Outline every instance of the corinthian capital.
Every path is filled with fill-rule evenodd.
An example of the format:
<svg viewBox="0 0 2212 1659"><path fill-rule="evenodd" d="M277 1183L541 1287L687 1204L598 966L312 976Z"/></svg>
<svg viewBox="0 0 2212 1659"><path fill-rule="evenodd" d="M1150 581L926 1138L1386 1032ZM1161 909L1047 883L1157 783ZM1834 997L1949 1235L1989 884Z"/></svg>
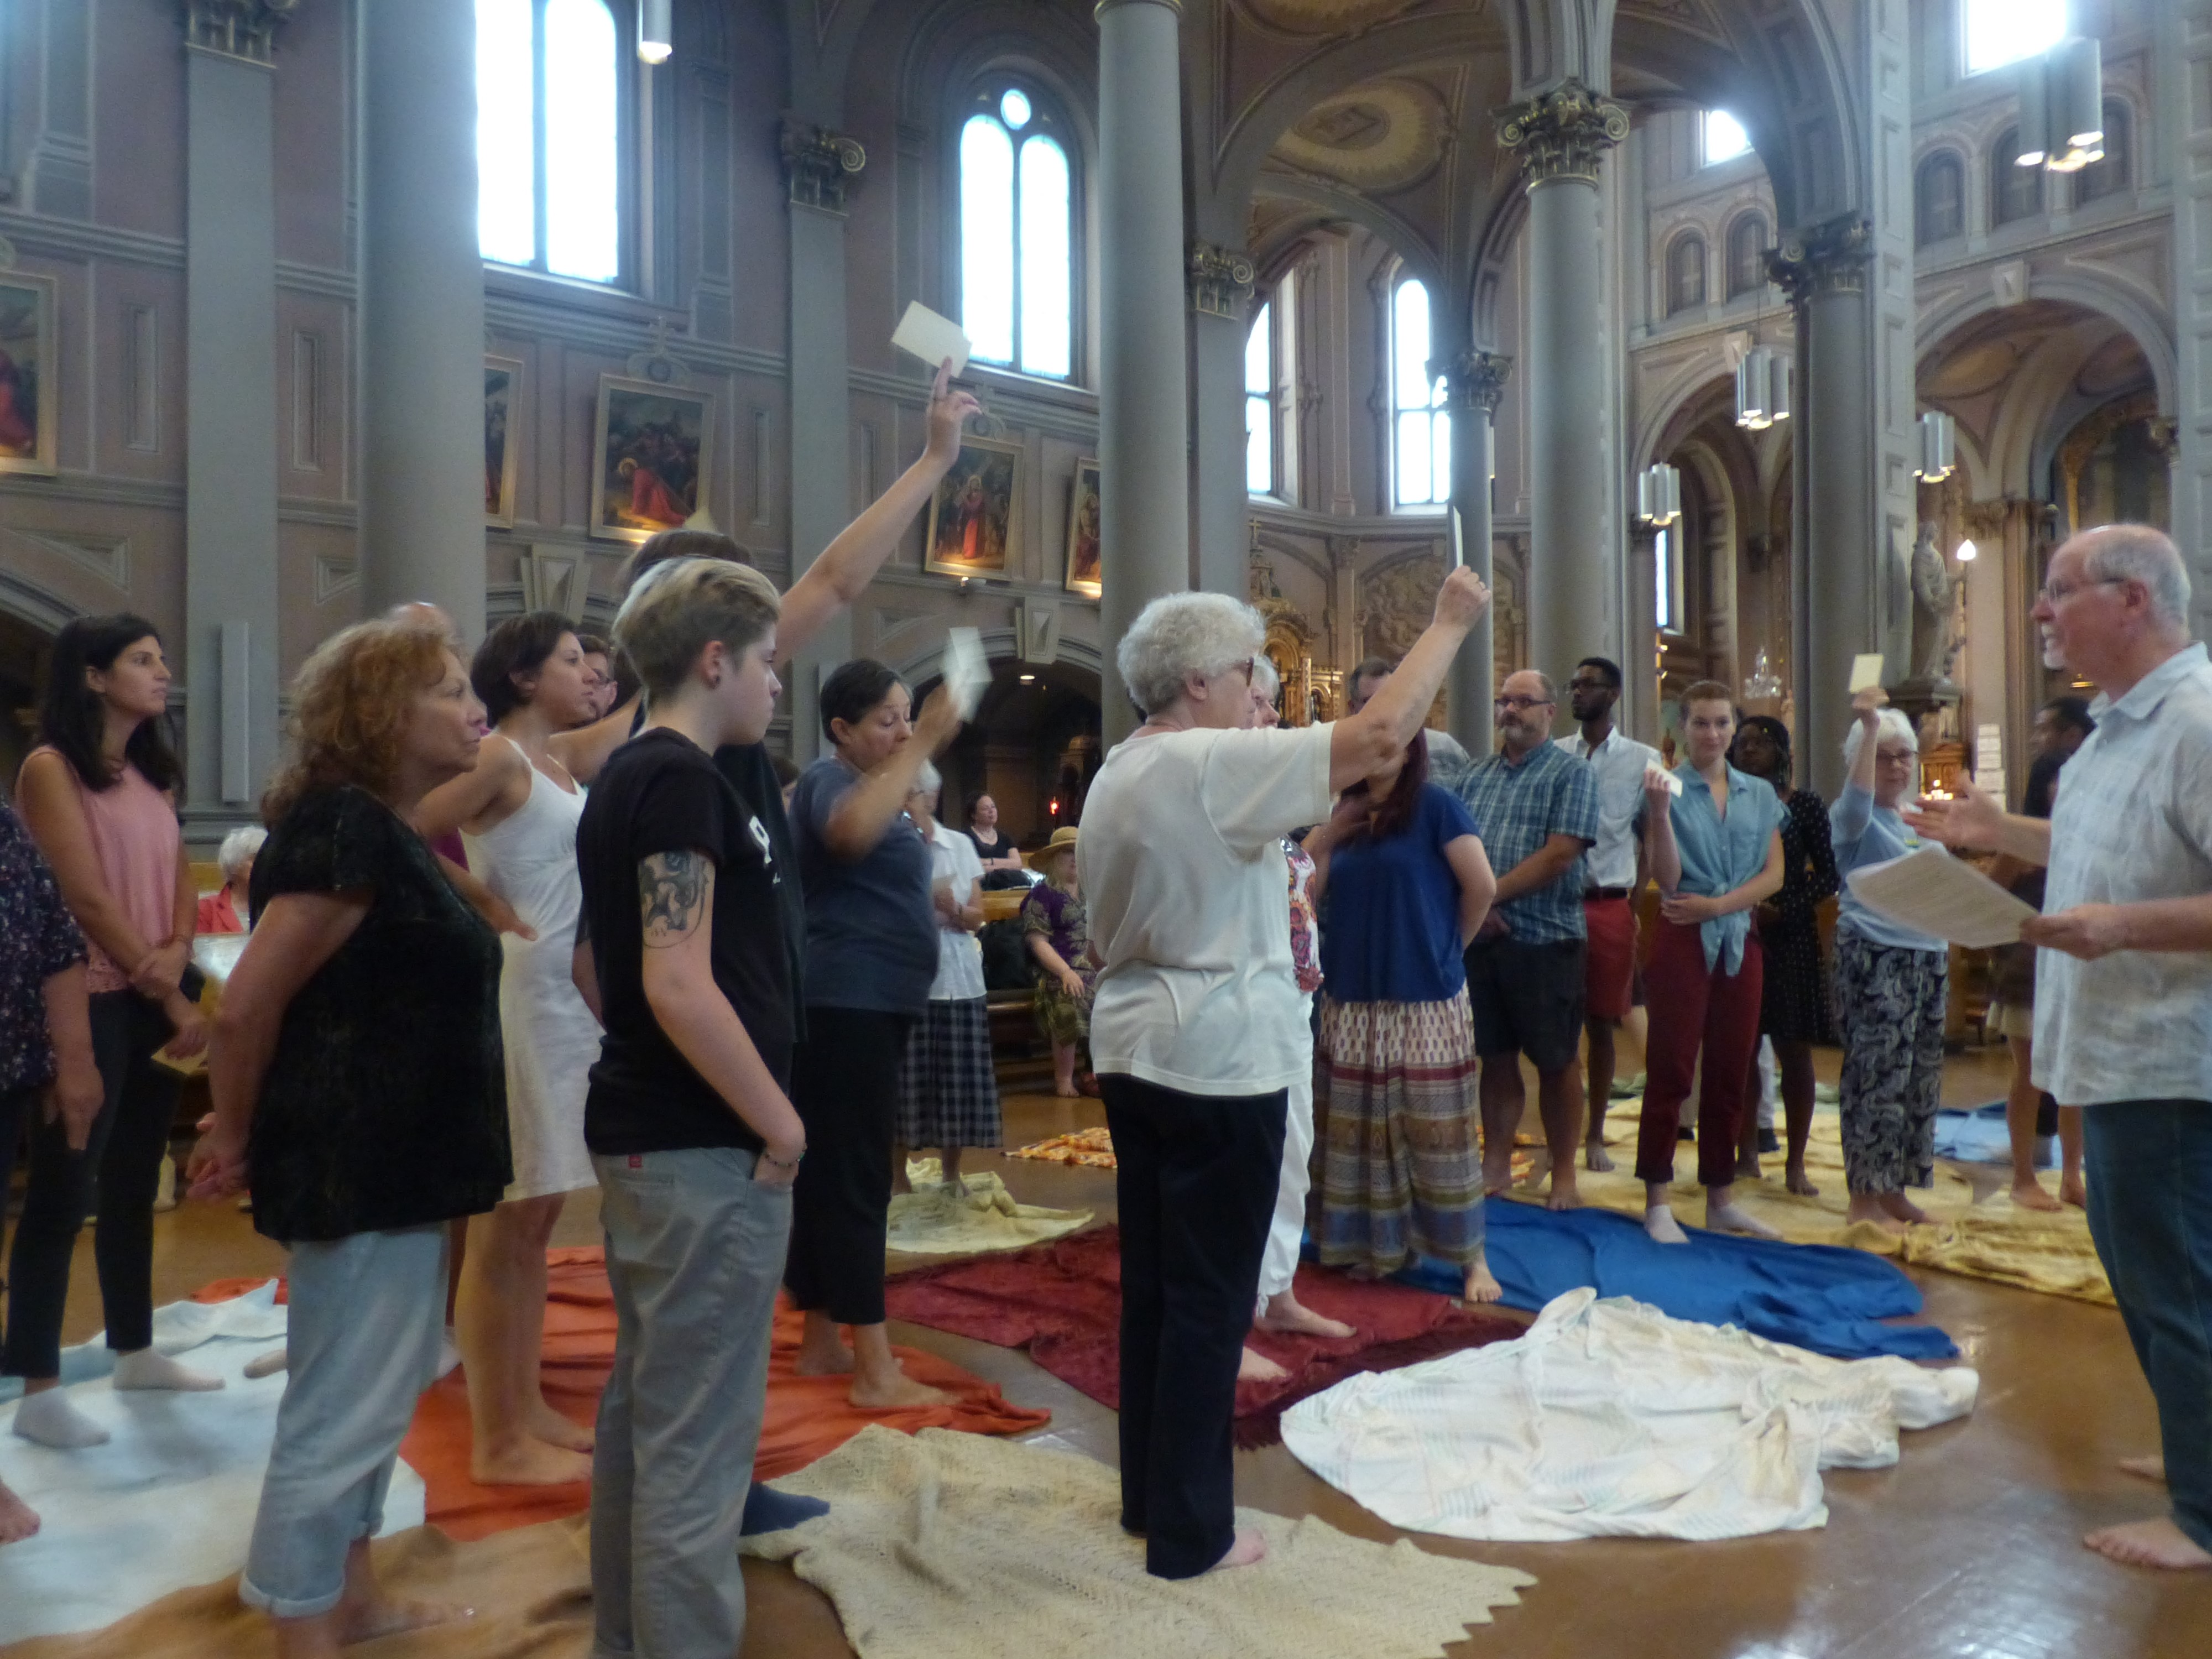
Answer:
<svg viewBox="0 0 2212 1659"><path fill-rule="evenodd" d="M1474 348L1449 355L1433 366L1446 380L1448 407L1455 411L1480 410L1494 416L1514 362L1513 357Z"/></svg>
<svg viewBox="0 0 2212 1659"><path fill-rule="evenodd" d="M1769 277L1784 289L1794 306L1800 307L1819 295L1863 292L1872 253L1871 224L1862 216L1850 214L1789 232L1766 256Z"/></svg>
<svg viewBox="0 0 2212 1659"><path fill-rule="evenodd" d="M1195 312L1236 320L1243 303L1253 293L1256 269L1247 253L1195 240L1188 249L1187 273L1191 307Z"/></svg>
<svg viewBox="0 0 2212 1659"><path fill-rule="evenodd" d="M856 139L786 114L780 146L787 175L790 201L843 214L848 181L862 171L866 161L865 149Z"/></svg>
<svg viewBox="0 0 2212 1659"><path fill-rule="evenodd" d="M272 61L275 32L296 11L300 0L183 0L182 15L188 46L264 64Z"/></svg>
<svg viewBox="0 0 2212 1659"><path fill-rule="evenodd" d="M1579 80L1569 78L1558 88L1531 100L1507 106L1497 113L1500 148L1521 151L1525 180L1531 188L1558 179L1571 179L1595 183L1602 154L1625 139L1631 130L1627 110L1596 94Z"/></svg>

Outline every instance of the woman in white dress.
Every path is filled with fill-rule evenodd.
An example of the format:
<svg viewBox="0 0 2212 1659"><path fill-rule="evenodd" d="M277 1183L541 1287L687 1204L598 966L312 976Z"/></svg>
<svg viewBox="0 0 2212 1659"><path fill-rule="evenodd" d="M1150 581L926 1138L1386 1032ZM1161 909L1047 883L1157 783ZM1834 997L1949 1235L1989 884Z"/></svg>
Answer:
<svg viewBox="0 0 2212 1659"><path fill-rule="evenodd" d="M567 1192L595 1184L582 1131L588 1072L599 1053L601 1026L576 989L570 971L581 896L574 843L585 793L556 756L553 736L592 718L592 689L581 648L568 617L544 611L506 621L489 633L475 656L470 678L495 729L483 741L477 766L425 797L416 817L426 836L463 831L470 872L512 907L534 938L506 933L500 996L514 1181L495 1210L471 1218L454 1319L473 1418L471 1478L484 1485L555 1484L588 1478L592 1431L557 1413L543 1397L539 1371L547 1285L546 1248Z"/></svg>

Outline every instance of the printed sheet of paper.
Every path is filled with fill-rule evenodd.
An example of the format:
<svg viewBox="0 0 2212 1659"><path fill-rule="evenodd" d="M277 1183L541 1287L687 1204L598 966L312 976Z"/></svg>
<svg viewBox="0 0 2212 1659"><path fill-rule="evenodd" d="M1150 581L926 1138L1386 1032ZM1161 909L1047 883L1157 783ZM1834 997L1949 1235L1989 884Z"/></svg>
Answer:
<svg viewBox="0 0 2212 1659"><path fill-rule="evenodd" d="M1657 765L1647 764L1644 774L1647 782L1655 777L1662 782L1672 796L1680 797L1683 792L1683 784L1679 776Z"/></svg>
<svg viewBox="0 0 2212 1659"><path fill-rule="evenodd" d="M2022 922L2039 913L1970 865L1932 845L1906 855L1853 871L1846 878L1853 894L1869 908L1903 926L1971 949L2017 943Z"/></svg>
<svg viewBox="0 0 2212 1659"><path fill-rule="evenodd" d="M991 675L977 629L968 627L949 629L942 661L944 682L963 722L973 714L984 690L989 685Z"/></svg>
<svg viewBox="0 0 2212 1659"><path fill-rule="evenodd" d="M951 358L952 375L958 376L963 370L970 356L971 344L957 324L916 301L909 303L892 337L893 345L922 360L933 373L944 360Z"/></svg>
<svg viewBox="0 0 2212 1659"><path fill-rule="evenodd" d="M1868 653L1855 656L1847 691L1853 696L1881 684L1885 659L1881 653Z"/></svg>

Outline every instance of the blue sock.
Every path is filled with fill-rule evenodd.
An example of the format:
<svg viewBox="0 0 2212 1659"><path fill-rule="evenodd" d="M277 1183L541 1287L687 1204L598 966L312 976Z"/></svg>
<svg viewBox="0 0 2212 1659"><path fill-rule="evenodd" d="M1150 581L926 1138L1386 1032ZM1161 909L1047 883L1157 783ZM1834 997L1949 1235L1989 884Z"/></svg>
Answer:
<svg viewBox="0 0 2212 1659"><path fill-rule="evenodd" d="M763 1483L755 1482L750 1486L741 1520L741 1536L751 1536L782 1530L828 1512L830 1506L826 1500L781 1492Z"/></svg>

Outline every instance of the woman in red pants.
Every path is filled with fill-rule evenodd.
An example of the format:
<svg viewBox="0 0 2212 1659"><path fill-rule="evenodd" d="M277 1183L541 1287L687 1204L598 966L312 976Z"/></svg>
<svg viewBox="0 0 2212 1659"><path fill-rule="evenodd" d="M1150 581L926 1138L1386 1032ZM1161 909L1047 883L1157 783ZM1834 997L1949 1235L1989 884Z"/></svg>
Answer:
<svg viewBox="0 0 2212 1659"><path fill-rule="evenodd" d="M1698 1177L1707 1192L1706 1224L1714 1229L1771 1237L1775 1231L1734 1204L1735 1146L1759 1024L1763 960L1751 913L1781 888L1784 870L1780 807L1771 787L1728 763L1735 725L1731 693L1716 682L1700 682L1686 691L1681 703L1687 760L1674 772L1679 793L1655 771L1647 775L1645 829L1649 864L1661 894L1660 916L1646 976L1650 1030L1636 1173L1647 1184L1646 1231L1662 1244L1687 1242L1669 1206L1680 1110L1705 1051L1698 1129Z"/></svg>

